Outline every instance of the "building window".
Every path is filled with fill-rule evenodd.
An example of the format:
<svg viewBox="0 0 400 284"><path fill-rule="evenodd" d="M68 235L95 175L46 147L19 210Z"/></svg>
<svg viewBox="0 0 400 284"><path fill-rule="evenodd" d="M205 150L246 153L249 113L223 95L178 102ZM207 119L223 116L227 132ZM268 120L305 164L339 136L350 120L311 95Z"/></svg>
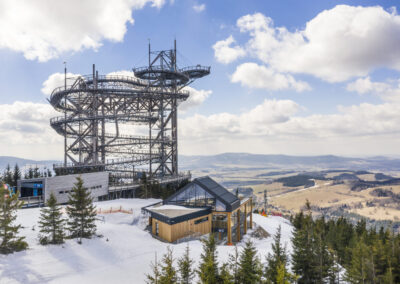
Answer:
<svg viewBox="0 0 400 284"><path fill-rule="evenodd" d="M155 233L157 237L159 234L159 225L157 221L155 224Z"/></svg>
<svg viewBox="0 0 400 284"><path fill-rule="evenodd" d="M206 222L208 221L208 217L205 217L194 221L195 226L196 225L201 223Z"/></svg>

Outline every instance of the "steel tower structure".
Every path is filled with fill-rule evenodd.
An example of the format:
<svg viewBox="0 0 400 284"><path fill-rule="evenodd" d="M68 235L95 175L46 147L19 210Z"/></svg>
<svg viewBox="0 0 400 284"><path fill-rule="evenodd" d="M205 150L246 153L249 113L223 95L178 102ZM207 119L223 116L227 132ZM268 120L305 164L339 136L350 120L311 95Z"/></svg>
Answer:
<svg viewBox="0 0 400 284"><path fill-rule="evenodd" d="M183 177L178 171L178 135L177 112L179 103L186 100L190 94L183 88L197 79L210 74L210 68L200 65L182 68L178 68L177 61L176 41L172 50L152 51L149 43L148 60L148 67L134 68L131 76L115 75L99 75L93 64L93 74L86 76L79 76L65 79L65 84L52 92L49 101L54 108L64 115L50 119L50 124L55 131L64 137L64 163L53 166L57 175L98 171L108 171L112 174L110 180L112 184L133 185L137 184L139 173L146 172L149 178L160 182L177 180Z"/></svg>

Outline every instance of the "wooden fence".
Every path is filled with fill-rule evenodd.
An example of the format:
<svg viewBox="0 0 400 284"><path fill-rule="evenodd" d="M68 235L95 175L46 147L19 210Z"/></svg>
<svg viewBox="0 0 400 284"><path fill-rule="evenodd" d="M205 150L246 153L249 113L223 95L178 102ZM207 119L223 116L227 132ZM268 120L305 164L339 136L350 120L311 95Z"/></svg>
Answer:
<svg viewBox="0 0 400 284"><path fill-rule="evenodd" d="M97 209L97 214L103 214L120 213L133 214L133 209L125 209L121 206L117 207L110 207L109 209L105 209L101 208Z"/></svg>

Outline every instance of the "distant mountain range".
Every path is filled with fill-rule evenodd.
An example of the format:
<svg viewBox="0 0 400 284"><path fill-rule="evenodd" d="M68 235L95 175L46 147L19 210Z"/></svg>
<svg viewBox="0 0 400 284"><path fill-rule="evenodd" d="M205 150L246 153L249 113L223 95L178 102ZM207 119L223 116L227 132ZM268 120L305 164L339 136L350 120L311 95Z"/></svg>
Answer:
<svg viewBox="0 0 400 284"><path fill-rule="evenodd" d="M223 153L223 154L204 156L191 156L181 155L179 158L179 165L180 169L185 170L206 168L210 169L215 168L228 167L232 168L237 167L272 169L338 169L361 170L373 170L385 172L390 171L400 171L400 158L393 158L381 156L365 158L353 158L330 155L318 156L300 156L278 155L252 154L246 153ZM41 168L45 167L52 168L53 163L58 163L61 161L51 160L46 160L40 161L20 158L9 156L0 156L0 170L2 171L9 163L12 168L16 163L22 168L36 165Z"/></svg>
<svg viewBox="0 0 400 284"><path fill-rule="evenodd" d="M36 166L40 168L42 168L46 167L50 169L52 169L54 163L58 163L61 161L51 160L44 160L40 161L21 158L9 156L0 156L0 169L2 173L5 168L6 168L8 164L9 164L11 168L14 168L15 164L19 164L17 165L22 169Z"/></svg>
<svg viewBox="0 0 400 284"><path fill-rule="evenodd" d="M400 159L380 156L365 158L357 158L343 157L331 155L317 156L300 156L278 155L252 154L246 153L226 153L210 156L180 156L179 162L180 168L185 169L213 168L228 167L242 167L291 169L308 169L312 168L331 169L371 170L388 171L400 171Z"/></svg>

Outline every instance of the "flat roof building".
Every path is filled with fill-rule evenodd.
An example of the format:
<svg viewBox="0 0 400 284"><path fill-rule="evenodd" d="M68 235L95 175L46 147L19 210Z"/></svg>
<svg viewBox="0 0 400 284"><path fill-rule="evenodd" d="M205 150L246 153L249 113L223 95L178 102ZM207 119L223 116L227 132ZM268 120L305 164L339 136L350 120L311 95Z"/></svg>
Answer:
<svg viewBox="0 0 400 284"><path fill-rule="evenodd" d="M197 178L169 197L162 202L144 208L142 209L150 214L149 223L153 235L169 242L174 242L182 238L190 236L195 236L212 232L217 233L218 237L221 241L226 240L227 244L232 244L232 241L240 241L241 237L247 232L247 227L252 228L252 205L251 198L241 200L222 186L206 175L205 177ZM247 219L250 215L250 221L247 225Z"/></svg>
<svg viewBox="0 0 400 284"><path fill-rule="evenodd" d="M108 194L109 174L108 172L97 172L93 173L74 174L62 176L46 177L18 180L17 185L17 189L20 193L19 199L24 201L26 206L40 206L46 202L52 192L56 197L58 203L67 203L69 194L77 180L76 181L77 176L82 178L84 187L91 191L91 195L96 202L100 197Z"/></svg>

